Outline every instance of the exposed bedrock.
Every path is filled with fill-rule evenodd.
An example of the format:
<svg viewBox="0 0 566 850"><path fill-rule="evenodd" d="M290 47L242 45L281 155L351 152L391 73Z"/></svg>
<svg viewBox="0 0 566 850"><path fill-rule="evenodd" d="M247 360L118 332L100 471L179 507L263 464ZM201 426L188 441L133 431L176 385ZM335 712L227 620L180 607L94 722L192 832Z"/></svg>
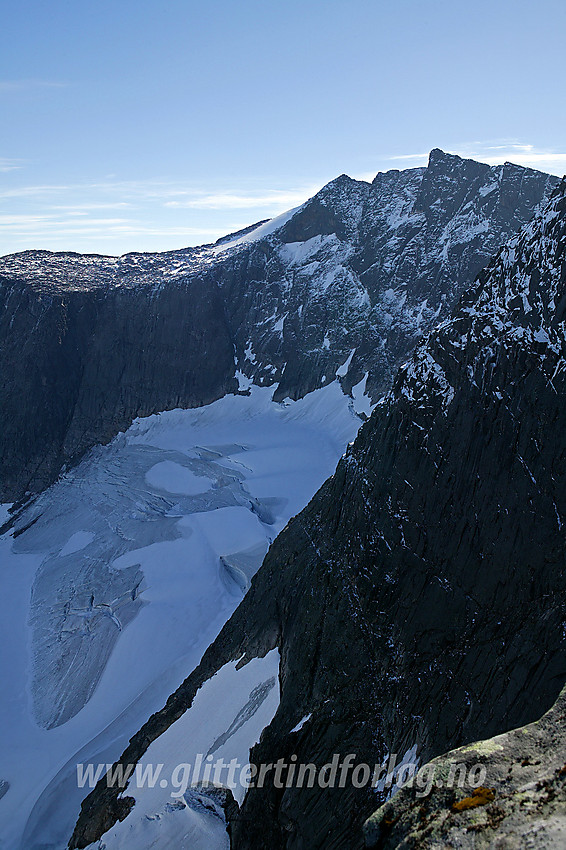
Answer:
<svg viewBox="0 0 566 850"><path fill-rule="evenodd" d="M373 765L390 753L404 754L415 747L421 763L464 743L498 734L536 719L553 704L566 679L565 633L566 601L564 522L566 515L566 339L566 187L564 182L542 213L499 252L450 319L436 328L398 373L391 392L380 403L328 481L276 539L241 605L184 684L132 739L122 762L135 762L151 742L188 708L199 686L228 660L263 655L277 644L281 655L279 710L251 754L254 762L271 763L295 753L299 762L327 763L336 752ZM363 847L362 824L380 802L375 790L278 788L250 789L232 828L232 846L238 850L266 847L307 850ZM84 847L124 813L115 789L98 786L85 801L70 847ZM298 732L291 731L308 713L312 715Z"/></svg>
<svg viewBox="0 0 566 850"><path fill-rule="evenodd" d="M421 768L421 773L369 818L364 828L366 846L380 850L399 850L418 847L422 850L438 850L442 848L520 850L527 848L554 850L566 846L566 693L564 689L554 706L539 721L504 734L460 748L436 759ZM475 777L484 779L480 785Z"/></svg>
<svg viewBox="0 0 566 850"><path fill-rule="evenodd" d="M63 464L75 461L94 444L108 442L118 431L126 429L133 418L180 406L189 407L208 403L235 388L233 350L218 292L196 279L189 289L171 285L167 291L119 288L108 290L40 288L22 281L9 287L5 282L4 327L0 328L2 363L2 456L0 474L4 500L20 493L22 484L37 492L53 481Z"/></svg>

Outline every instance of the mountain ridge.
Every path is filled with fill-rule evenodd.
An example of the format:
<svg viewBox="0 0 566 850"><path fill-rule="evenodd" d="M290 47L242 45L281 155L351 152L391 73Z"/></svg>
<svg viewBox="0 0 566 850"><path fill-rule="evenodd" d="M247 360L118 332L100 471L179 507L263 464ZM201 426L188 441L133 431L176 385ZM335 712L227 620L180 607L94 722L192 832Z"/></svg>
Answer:
<svg viewBox="0 0 566 850"><path fill-rule="evenodd" d="M299 208L268 223L260 223L210 245L157 254L127 254L120 258L65 253L27 252L0 258L0 363L4 378L0 396L6 424L0 437L0 500L12 502L41 491L93 446L107 441L138 417L173 408L200 406L231 392L246 392L246 384L275 385L275 399L298 398L332 380L347 362L345 374L339 376L346 395L356 386L366 408L389 388L395 369L424 333L446 314L498 246L531 217L538 203L546 197L558 179L518 166L488 166L434 150L428 168L379 173L370 184L339 176Z"/></svg>
<svg viewBox="0 0 566 850"><path fill-rule="evenodd" d="M535 719L550 706L566 680L564 645L565 602L563 518L566 514L566 459L562 439L566 426L566 184L563 180L544 210L499 252L460 303L452 318L440 323L415 350L326 483L298 516L291 520L272 545L245 598L193 673L131 740L122 763L135 763L151 742L187 711L199 687L229 660L241 665L278 647L281 655L279 709L251 754L253 763L271 764L294 753L300 763L329 763L333 753L353 753L366 764L382 763L388 754L416 751L420 763L461 744L493 735ZM238 850L266 846L288 850L363 846L362 825L379 800L369 789L280 789L270 785L249 790L239 816L231 823L231 845ZM134 801L101 784L86 799L69 847L84 847L127 815ZM295 734L298 719L310 717Z"/></svg>

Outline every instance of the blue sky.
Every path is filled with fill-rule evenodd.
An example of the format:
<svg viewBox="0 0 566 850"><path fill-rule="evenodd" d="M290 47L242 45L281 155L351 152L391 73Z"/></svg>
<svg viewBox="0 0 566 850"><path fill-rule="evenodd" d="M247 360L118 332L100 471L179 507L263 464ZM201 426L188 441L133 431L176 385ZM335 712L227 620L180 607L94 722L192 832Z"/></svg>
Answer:
<svg viewBox="0 0 566 850"><path fill-rule="evenodd" d="M0 46L0 254L31 248L121 253L130 250L161 250L202 243L298 204L339 173L371 179L377 171L423 164L432 146L493 162L509 160L561 174L566 170L566 111L564 107L564 45L566 6L563 0L447 2L440 0L284 0L211 0L206 4L189 0L83 0L79 2L20 0L4 7Z"/></svg>

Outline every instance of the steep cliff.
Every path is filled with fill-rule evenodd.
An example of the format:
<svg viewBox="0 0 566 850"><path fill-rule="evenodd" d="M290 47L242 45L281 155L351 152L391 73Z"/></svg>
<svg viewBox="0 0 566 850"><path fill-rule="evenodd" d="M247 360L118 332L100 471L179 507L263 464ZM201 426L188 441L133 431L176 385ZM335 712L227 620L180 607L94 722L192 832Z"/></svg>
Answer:
<svg viewBox="0 0 566 850"><path fill-rule="evenodd" d="M537 718L555 699L566 678L565 636L564 519L566 512L566 338L566 185L563 181L547 206L491 262L450 319L440 324L415 351L330 478L303 512L291 521L272 546L245 599L184 684L133 738L121 761L135 763L150 744L185 712L201 685L226 662L239 659L239 665L278 646L281 655L279 708L251 755L255 763L271 763L295 753L299 762L328 763L334 753L351 754L373 766L389 754L415 752L421 762L463 743L496 734ZM357 848L363 845L362 824L380 801L377 791L367 788L277 788L251 789L231 827L234 848ZM126 814L135 801L101 784L85 801L70 847L84 847Z"/></svg>

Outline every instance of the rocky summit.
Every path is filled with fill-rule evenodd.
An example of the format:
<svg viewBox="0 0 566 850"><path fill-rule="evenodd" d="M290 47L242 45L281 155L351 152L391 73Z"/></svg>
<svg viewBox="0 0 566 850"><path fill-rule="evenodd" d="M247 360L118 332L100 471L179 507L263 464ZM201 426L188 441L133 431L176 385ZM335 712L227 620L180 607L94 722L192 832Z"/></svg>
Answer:
<svg viewBox="0 0 566 850"><path fill-rule="evenodd" d="M241 671L277 650L280 654L280 703L252 753L252 762L273 764L281 758L324 765L337 753L371 765L384 763L392 752L422 765L442 753L534 721L550 708L566 681L565 631L566 607L564 524L566 517L566 182L562 182L528 224L501 248L447 318L439 322L400 367L393 382L326 483L300 514L291 520L272 545L245 598L193 672L131 740L120 761L134 764L190 714L216 673L236 662ZM338 180L282 227L290 243L324 240L331 229L339 241L359 231L373 191L401 192L407 203L394 219L412 236L420 246L440 216L455 221L473 181L478 180L469 216L503 187L506 166L498 171L434 153L427 171L378 175L372 187ZM261 788L251 788L230 824L232 848L242 850L263 847L299 850L363 847L363 824L387 797L379 788L280 788L270 780ZM69 847L85 847L123 819L125 825L136 815L135 794L100 784L86 799ZM499 761L472 805L456 807L467 827L494 830L519 803L520 770L509 756L515 800L496 807L505 777ZM404 795L365 829L372 846L421 846L404 842L416 815ZM444 254L437 245L435 281L441 293L431 307L455 299L462 277L445 278L452 248ZM456 270L471 262L471 240L461 243ZM367 284L371 311L378 300L380 269L373 268L374 290ZM436 204L430 182L447 187L450 202ZM515 734L516 752L531 757L535 745ZM369 281L371 266L359 265L358 279ZM544 747L563 746L548 730ZM402 280L403 259L388 279ZM379 353L361 368L378 370ZM563 817L559 804L541 812ZM401 314L409 316L411 299L408 293ZM563 774L550 776L549 793ZM426 261L418 249L409 262ZM563 756L556 748L552 771ZM448 805L459 804L462 794L451 797ZM433 823L430 806L422 816Z"/></svg>
<svg viewBox="0 0 566 850"><path fill-rule="evenodd" d="M422 336L450 313L456 301L498 247L530 220L538 204L551 193L557 178L511 164L492 167L433 149L427 167L378 174L371 184L341 175L297 210L203 247L156 254L130 254L120 257L31 251L0 258L0 366L3 378L0 397L4 423L0 434L0 499L11 502L42 490L94 445L106 443L138 417L179 407L189 408L206 404L231 392L246 392L250 384L275 385L275 400L295 399L338 378L364 414L390 386L395 370Z"/></svg>

